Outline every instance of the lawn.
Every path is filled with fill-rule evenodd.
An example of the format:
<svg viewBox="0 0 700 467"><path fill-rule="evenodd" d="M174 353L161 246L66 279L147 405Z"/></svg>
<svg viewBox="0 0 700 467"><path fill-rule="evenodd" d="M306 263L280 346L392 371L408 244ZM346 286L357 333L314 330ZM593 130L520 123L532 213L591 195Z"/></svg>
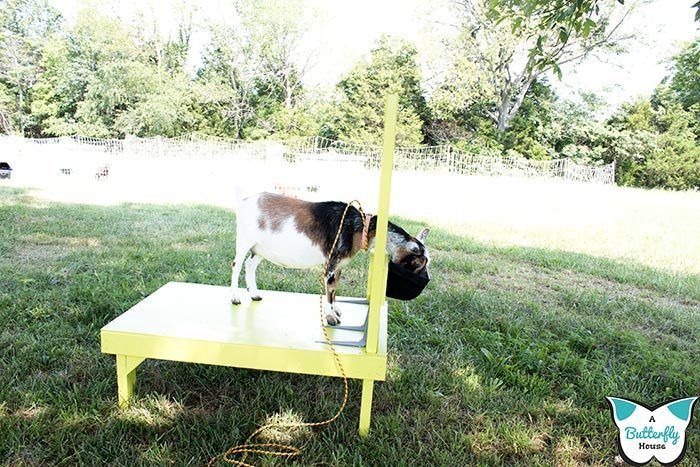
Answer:
<svg viewBox="0 0 700 467"><path fill-rule="evenodd" d="M363 440L357 436L360 383L351 382L351 398L345 414L329 428L299 433L296 440L304 449L303 457L289 463L337 465L452 465L474 463L485 465L611 465L616 455L614 428L603 396L618 395L653 404L681 396L697 395L700 389L700 277L586 254L530 247L500 246L473 239L468 233L437 229L429 235L433 279L424 295L407 304L391 301L389 324L389 366L386 382L376 384L371 436ZM342 382L336 379L147 360L140 368L134 405L124 411L117 408L114 356L100 354L99 330L106 323L170 280L226 285L229 280L236 218L230 210L204 206L121 205L104 207L39 202L20 190L0 189L0 461L5 464L111 465L202 464L231 445L242 442L253 429L273 418L318 420L334 413L342 396ZM263 262L258 275L261 288L317 292L317 273L291 272ZM366 256L360 255L343 276L341 294L362 294ZM700 465L700 425L697 414L689 429L686 465ZM421 226L404 218L395 220L414 233ZM285 461L262 459L263 464L281 464Z"/></svg>

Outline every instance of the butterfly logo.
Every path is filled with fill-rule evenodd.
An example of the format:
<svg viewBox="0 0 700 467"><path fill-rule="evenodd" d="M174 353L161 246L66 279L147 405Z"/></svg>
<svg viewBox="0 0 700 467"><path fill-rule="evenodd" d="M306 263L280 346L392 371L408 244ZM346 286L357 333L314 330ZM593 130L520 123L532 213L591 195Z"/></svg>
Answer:
<svg viewBox="0 0 700 467"><path fill-rule="evenodd" d="M650 408L640 403L628 399L613 397L606 397L611 409L613 420L619 431L617 440L621 455L626 462L635 466L641 466L650 462L654 458L663 465L675 465L682 459L686 449L686 429L691 420L693 407L698 397L683 398L675 400Z"/></svg>

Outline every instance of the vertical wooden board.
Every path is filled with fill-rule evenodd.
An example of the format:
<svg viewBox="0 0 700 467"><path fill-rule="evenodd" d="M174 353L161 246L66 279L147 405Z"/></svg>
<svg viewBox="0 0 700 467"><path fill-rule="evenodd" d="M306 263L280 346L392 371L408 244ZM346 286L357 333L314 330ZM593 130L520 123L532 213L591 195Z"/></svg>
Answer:
<svg viewBox="0 0 700 467"><path fill-rule="evenodd" d="M391 181L393 166L393 156L395 144L398 107L398 97L395 93L388 96L385 111L383 146L381 166L378 209L375 242L375 249L370 268L371 279L369 315L366 352L373 353L377 351L379 321L379 311L386 298L386 283L387 271L386 248L391 187Z"/></svg>

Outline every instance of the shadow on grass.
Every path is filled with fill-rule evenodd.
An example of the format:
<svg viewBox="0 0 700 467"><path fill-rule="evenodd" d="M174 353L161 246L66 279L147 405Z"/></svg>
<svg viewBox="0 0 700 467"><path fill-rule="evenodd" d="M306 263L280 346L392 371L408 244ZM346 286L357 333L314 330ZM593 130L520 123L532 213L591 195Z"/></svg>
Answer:
<svg viewBox="0 0 700 467"><path fill-rule="evenodd" d="M603 396L618 395L654 403L691 394L699 388L698 355L698 277L677 275L585 255L529 248L494 248L437 230L430 235L433 280L424 295L411 303L390 302L388 381L376 384L371 437L357 437L360 385L353 381L347 412L338 422L303 439L305 449L301 464L447 464L464 463L540 465L609 462L615 454L614 431ZM236 224L231 211L203 206L115 206L51 205L42 209L19 203L0 207L0 323L0 364L5 375L0 382L0 459L9 464L201 464L233 444L241 443L255 428L277 414L314 422L334 413L343 391L337 379L147 360L139 369L135 404L126 411L117 410L114 358L99 352L99 328L168 281L175 280L228 285ZM258 276L262 288L317 293L317 273L289 271L264 263ZM343 274L342 294L362 294L366 257L361 254ZM699 461L700 433L689 428L689 462ZM397 221L411 231L418 230L418 223Z"/></svg>

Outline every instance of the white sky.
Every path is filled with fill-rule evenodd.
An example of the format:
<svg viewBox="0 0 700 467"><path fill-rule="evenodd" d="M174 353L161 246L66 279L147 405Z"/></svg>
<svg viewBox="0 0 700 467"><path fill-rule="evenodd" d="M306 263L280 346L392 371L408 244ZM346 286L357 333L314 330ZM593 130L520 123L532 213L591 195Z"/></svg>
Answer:
<svg viewBox="0 0 700 467"><path fill-rule="evenodd" d="M668 59L676 53L682 43L693 39L699 33L698 24L694 22L694 11L690 6L695 2L688 0L656 0L648 4L643 5L627 20L626 27L627 31L636 31L638 36L626 52L618 56L591 58L576 67L571 66L564 69L562 83L555 78L550 80L562 94L576 94L578 90L591 91L605 98L612 107L635 97L649 95L658 84L668 73Z"/></svg>
<svg viewBox="0 0 700 467"><path fill-rule="evenodd" d="M303 46L305 55L312 53L312 67L305 78L307 86L330 90L344 72L350 69L357 60L367 55L379 36L384 33L400 36L417 44L422 57L425 77L429 77L434 65L441 60L440 37L450 33L450 13L445 7L449 0L306 0L309 9L316 18ZM657 0L642 6L626 23L627 29L637 31L640 39L625 54L612 57L589 58L582 64L563 68L564 76L561 82L555 78L549 80L562 95L575 96L580 91L592 91L604 98L611 107L636 96L648 95L667 73L666 60L678 50L679 43L693 39L699 32L691 6L694 0ZM200 25L212 21L225 21L233 16L231 4L226 0L211 0L204 2L187 2L183 0L96 0L96 4L106 13L129 18L139 11L157 17L164 35L172 29L177 20L183 4L196 4L196 18ZM70 20L86 0L50 0ZM195 58L207 38L200 31L193 36L193 51Z"/></svg>

